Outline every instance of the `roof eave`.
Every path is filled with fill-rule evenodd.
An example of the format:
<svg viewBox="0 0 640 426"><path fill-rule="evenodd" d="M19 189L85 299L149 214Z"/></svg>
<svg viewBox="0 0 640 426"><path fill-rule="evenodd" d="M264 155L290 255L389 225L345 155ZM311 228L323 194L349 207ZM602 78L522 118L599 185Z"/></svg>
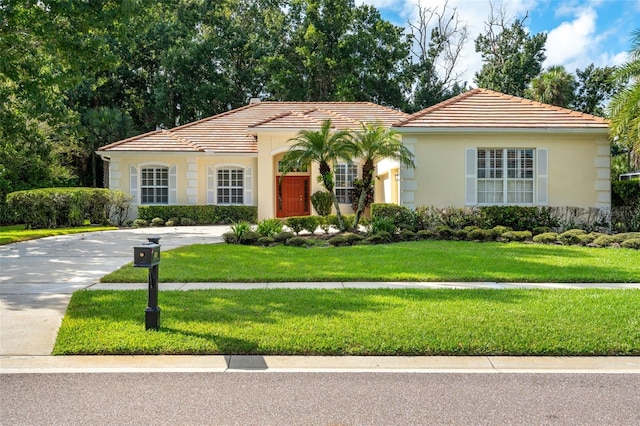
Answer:
<svg viewBox="0 0 640 426"><path fill-rule="evenodd" d="M527 133L544 133L567 134L608 134L608 127L393 127L391 128L399 133L445 133L449 134L454 133L482 133L480 134L495 133L522 134Z"/></svg>

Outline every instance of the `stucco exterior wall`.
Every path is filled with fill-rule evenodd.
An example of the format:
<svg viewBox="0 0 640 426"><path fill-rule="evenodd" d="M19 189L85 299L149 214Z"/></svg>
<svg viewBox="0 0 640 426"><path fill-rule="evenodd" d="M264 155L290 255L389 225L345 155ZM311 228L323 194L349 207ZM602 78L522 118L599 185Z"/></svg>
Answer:
<svg viewBox="0 0 640 426"><path fill-rule="evenodd" d="M164 154L143 152L111 152L107 155L109 163L109 188L125 192L134 196L133 206L131 216L137 217L137 208L141 203L139 188L140 184L140 171L143 167L152 166L163 166L175 170L175 175L170 177L170 195L170 205L187 205L212 204L208 190L208 181L209 167L213 172L220 167L239 167L252 172L248 187L256 188L257 177L256 168L258 159L254 156L210 155L199 153L168 153ZM248 205L257 205L258 201L257 191L253 191L252 202ZM137 181L137 188L132 187Z"/></svg>
<svg viewBox="0 0 640 426"><path fill-rule="evenodd" d="M409 207L424 206L445 207L449 206L462 207L470 204L465 201L465 153L468 148L531 148L537 150L546 149L548 154L547 203L537 203L534 194L534 205L610 208L610 166L609 145L606 133L592 133L578 132L552 133L548 131L537 132L463 133L403 133L403 142L415 155L416 169L402 169L401 193L400 197L401 203Z"/></svg>
<svg viewBox="0 0 640 426"><path fill-rule="evenodd" d="M275 178L279 175L278 170L278 161L289 149L292 144L289 140L297 136L298 131L265 130L256 131L258 143L258 150L257 165L260 177L257 183L257 191L260 195L260 201L258 204L258 220L276 217L275 193L276 189ZM310 167L306 173L291 173L291 175L310 175L310 194L324 190L322 184L318 182L319 172L318 165L314 163ZM340 207L343 214L353 213L351 206L348 204L341 204ZM317 213L311 204L311 214L317 214ZM358 165L358 176L361 177L361 169Z"/></svg>

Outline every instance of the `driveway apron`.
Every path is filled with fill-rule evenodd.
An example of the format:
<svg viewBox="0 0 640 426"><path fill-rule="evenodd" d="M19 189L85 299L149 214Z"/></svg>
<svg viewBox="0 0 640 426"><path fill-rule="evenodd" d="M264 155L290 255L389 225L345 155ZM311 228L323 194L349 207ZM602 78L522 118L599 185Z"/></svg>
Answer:
<svg viewBox="0 0 640 426"><path fill-rule="evenodd" d="M230 229L225 226L199 227L143 228L87 233L53 237L0 246L0 356L11 355L50 355L59 327L73 292L87 287L99 281L102 276L115 270L132 260L133 246L147 242L147 236L161 236L162 251L186 245L218 243L222 241L221 235Z"/></svg>

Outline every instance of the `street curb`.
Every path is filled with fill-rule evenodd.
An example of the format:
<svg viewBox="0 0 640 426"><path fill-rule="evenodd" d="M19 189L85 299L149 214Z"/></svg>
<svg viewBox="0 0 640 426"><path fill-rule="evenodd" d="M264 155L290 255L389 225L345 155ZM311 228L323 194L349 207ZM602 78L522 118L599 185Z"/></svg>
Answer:
<svg viewBox="0 0 640 426"><path fill-rule="evenodd" d="M110 356L0 356L0 374L103 373L147 373L151 372L192 373L200 372L221 373L261 372L274 373L299 372L314 373L349 373L366 372L389 373L478 373L484 374L545 373L576 374L580 373L621 374L640 374L640 357L558 357L440 356L401 357L363 356L348 357L330 356L271 356L249 355L206 355L198 356L176 355L145 355L141 356L114 355Z"/></svg>

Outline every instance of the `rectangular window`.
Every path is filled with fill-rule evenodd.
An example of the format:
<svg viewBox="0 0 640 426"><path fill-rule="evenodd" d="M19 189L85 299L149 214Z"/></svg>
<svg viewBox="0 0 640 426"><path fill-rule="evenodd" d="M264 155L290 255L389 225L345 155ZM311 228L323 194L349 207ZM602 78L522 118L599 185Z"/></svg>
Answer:
<svg viewBox="0 0 640 426"><path fill-rule="evenodd" d="M169 183L168 168L166 167L147 167L141 169L141 204L168 204Z"/></svg>
<svg viewBox="0 0 640 426"><path fill-rule="evenodd" d="M334 165L335 191L338 202L342 204L351 204L351 197L354 187L353 183L357 176L357 165L350 163L338 163Z"/></svg>
<svg viewBox="0 0 640 426"><path fill-rule="evenodd" d="M244 182L244 171L240 168L226 168L217 170L217 204L231 204L242 205L244 202L243 186Z"/></svg>
<svg viewBox="0 0 640 426"><path fill-rule="evenodd" d="M491 205L502 204L533 204L534 196L534 176L533 149L477 149L477 198L478 204L487 204Z"/></svg>

